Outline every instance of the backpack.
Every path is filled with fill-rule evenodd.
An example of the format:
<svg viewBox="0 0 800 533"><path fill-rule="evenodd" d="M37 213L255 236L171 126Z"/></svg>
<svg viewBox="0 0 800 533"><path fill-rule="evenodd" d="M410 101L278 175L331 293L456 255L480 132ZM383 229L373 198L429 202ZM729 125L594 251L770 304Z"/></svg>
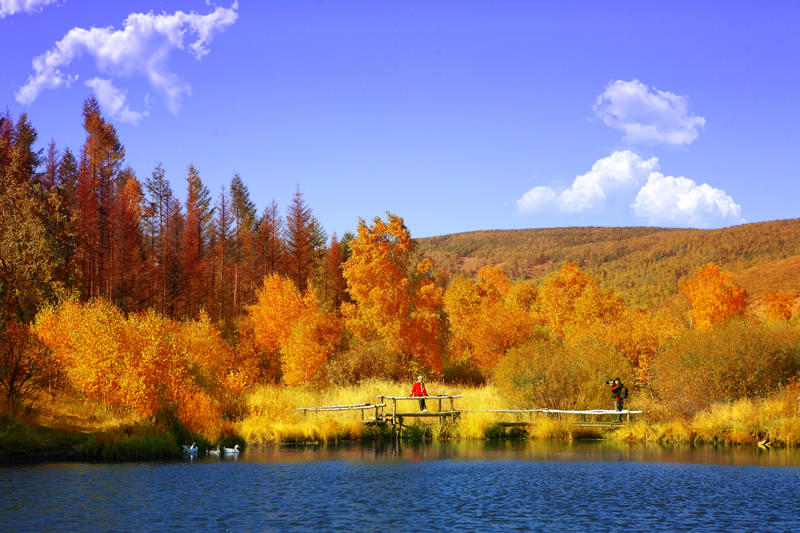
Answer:
<svg viewBox="0 0 800 533"><path fill-rule="evenodd" d="M624 386L622 386L620 393L620 399L626 399L628 395L628 389Z"/></svg>

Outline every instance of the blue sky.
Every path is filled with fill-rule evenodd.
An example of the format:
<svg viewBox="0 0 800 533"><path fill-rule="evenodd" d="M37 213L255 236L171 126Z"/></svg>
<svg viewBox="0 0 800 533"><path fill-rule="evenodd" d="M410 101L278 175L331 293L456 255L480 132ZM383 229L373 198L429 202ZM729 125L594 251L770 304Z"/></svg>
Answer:
<svg viewBox="0 0 800 533"><path fill-rule="evenodd" d="M415 237L474 230L585 225L713 227L800 216L800 104L800 2L577 2L254 1L225 2L171 1L0 0L0 101L15 117L26 111L45 145L51 138L77 152L82 144L81 107L88 95L96 94L106 117L112 120L126 149L126 160L143 182L160 160L178 197L184 199L186 168L192 162L215 197L238 171L260 211L274 198L284 211L297 186L329 234L354 230L359 217L369 220L390 211L403 217Z"/></svg>

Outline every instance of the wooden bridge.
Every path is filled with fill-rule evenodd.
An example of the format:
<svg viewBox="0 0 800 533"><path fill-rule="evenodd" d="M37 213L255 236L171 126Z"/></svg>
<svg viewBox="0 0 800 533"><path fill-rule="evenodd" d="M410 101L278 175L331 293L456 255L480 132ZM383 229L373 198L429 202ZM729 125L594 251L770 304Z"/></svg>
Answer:
<svg viewBox="0 0 800 533"><path fill-rule="evenodd" d="M315 412L360 411L362 421L366 424L391 424L397 436L404 425L404 421L409 418L438 418L440 423L457 420L462 414L471 412L494 413L498 415L511 414L515 415L515 421L498 420L497 425L505 427L520 426L529 426L535 424L534 413L556 416L559 420L568 415L579 415L583 420L570 421L574 425L584 427L612 427L617 424L613 421L585 420L589 417L625 417L629 423L632 414L640 414L644 412L639 410L565 410L541 408L537 409L504 409L470 410L456 409L454 402L463 395L410 396L399 396L377 395L378 403L305 407L298 408L299 412ZM435 405L438 409L427 411L398 410L398 402L411 401L417 402L424 399L427 407ZM374 416L366 417L364 412L374 410ZM386 410L387 402L391 402L391 411Z"/></svg>

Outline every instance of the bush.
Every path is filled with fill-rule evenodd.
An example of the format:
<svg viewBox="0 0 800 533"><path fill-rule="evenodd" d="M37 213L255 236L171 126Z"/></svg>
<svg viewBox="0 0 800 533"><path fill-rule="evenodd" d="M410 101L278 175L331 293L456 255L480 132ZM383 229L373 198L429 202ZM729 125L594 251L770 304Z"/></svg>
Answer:
<svg viewBox="0 0 800 533"><path fill-rule="evenodd" d="M766 396L788 382L797 372L800 355L800 331L785 324L770 324L734 319L714 325L708 332L687 331L667 345L656 358L653 365L651 384L652 390L671 415L692 415L716 402L723 401L729 402L744 398L752 399Z"/></svg>
<svg viewBox="0 0 800 533"><path fill-rule="evenodd" d="M567 345L559 341L544 341L540 340L527 343L517 348L511 349L495 369L494 380L501 394L516 408L542 408L567 409L611 408L610 395L604 381L619 376L624 383L633 384L634 371L629 362L614 349L593 341L585 341L577 345Z"/></svg>
<svg viewBox="0 0 800 533"><path fill-rule="evenodd" d="M370 341L354 340L352 344L348 350L333 355L323 367L322 380L329 385L339 385L356 384L369 379L381 379L400 380L407 377L408 371L408 363L390 350L385 341L381 340Z"/></svg>

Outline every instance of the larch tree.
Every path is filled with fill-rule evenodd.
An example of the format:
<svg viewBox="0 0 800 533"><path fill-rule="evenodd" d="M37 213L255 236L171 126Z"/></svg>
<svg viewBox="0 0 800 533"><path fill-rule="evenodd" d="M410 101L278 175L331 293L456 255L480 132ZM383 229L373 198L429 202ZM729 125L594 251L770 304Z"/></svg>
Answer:
<svg viewBox="0 0 800 533"><path fill-rule="evenodd" d="M132 169L127 168L120 173L118 184L115 236L117 253L115 257L116 285L113 300L123 311L128 312L143 309L146 304L148 291L144 288L151 283L147 276L146 251L144 245L142 227L142 206L144 201L142 188Z"/></svg>
<svg viewBox="0 0 800 533"><path fill-rule="evenodd" d="M314 258L312 244L312 216L311 209L306 205L301 192L298 188L288 209L285 221L286 268L287 274L301 290L306 288L309 278L312 273Z"/></svg>
<svg viewBox="0 0 800 533"><path fill-rule="evenodd" d="M85 101L83 111L83 125L86 132L86 138L81 153L81 168L79 173L80 215L84 220L82 225L84 249L84 277L86 281L85 297L101 296L111 298L113 284L111 266L114 252L113 247L114 220L116 181L125 153L124 149L117 136L115 128L101 116L98 103L93 96Z"/></svg>
<svg viewBox="0 0 800 533"><path fill-rule="evenodd" d="M277 202L273 199L265 209L258 223L258 271L260 280L272 273L284 273L285 244L282 238L284 227L283 219L280 214Z"/></svg>
<svg viewBox="0 0 800 533"><path fill-rule="evenodd" d="M537 294L530 282L512 283L500 269L490 266L479 269L477 281L457 277L449 284L444 294L444 308L450 323L450 354L456 360L467 360L489 373L503 357L508 349L519 345L529 337L537 319L531 310Z"/></svg>
<svg viewBox="0 0 800 533"><path fill-rule="evenodd" d="M256 208L250 197L249 191L238 174L234 174L230 185L231 209L233 224L232 257L233 267L233 277L232 284L233 292L232 299L234 311L237 315L241 312L243 303L251 304L255 296L255 240Z"/></svg>
<svg viewBox="0 0 800 533"><path fill-rule="evenodd" d="M172 303L172 285L174 281L170 275L177 257L175 257L174 234L175 214L176 208L174 195L167 179L162 164L158 163L152 173L145 182L147 213L148 245L149 252L155 272L155 285L156 289L154 307L162 314L168 313Z"/></svg>
<svg viewBox="0 0 800 533"><path fill-rule="evenodd" d="M222 323L230 321L233 317L232 303L230 299L230 287L229 275L231 259L231 242L233 238L233 217L231 211L230 198L224 186L223 186L214 208L213 228L211 234L211 292L213 296L212 311L217 320Z"/></svg>
<svg viewBox="0 0 800 533"><path fill-rule="evenodd" d="M205 292L209 285L207 255L210 226L213 213L209 191L203 183L197 170L191 163L187 173L186 223L184 227L183 240L183 261L184 283L182 291L184 303L184 313L188 316L195 316L206 301Z"/></svg>

